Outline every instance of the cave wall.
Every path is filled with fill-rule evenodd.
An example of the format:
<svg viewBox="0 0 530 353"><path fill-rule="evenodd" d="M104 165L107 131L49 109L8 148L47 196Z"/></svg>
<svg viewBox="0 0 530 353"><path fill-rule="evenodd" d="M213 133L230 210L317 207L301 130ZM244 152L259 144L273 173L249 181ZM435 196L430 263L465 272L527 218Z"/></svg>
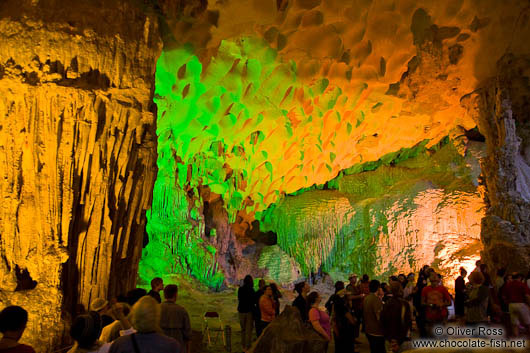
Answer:
<svg viewBox="0 0 530 353"><path fill-rule="evenodd" d="M507 54L498 62L498 74L477 91L465 97L462 101L476 121L481 132L486 137L487 147L487 155L482 164L484 183L486 187L485 202L487 206L485 216L482 222L481 237L484 244L483 258L494 268L506 267L510 272L519 271L525 273L529 270L530 256L530 117L530 80L530 55L519 52L519 54Z"/></svg>
<svg viewBox="0 0 530 353"><path fill-rule="evenodd" d="M68 315L76 303L88 304L95 298L116 295L134 286L145 230L145 210L150 207L152 190L156 174L155 107L152 102L155 63L162 46L156 15L134 1L17 1L1 1L0 8L0 158L1 169L0 194L3 203L0 212L0 306L19 304L29 310L29 323L22 341L30 343L40 352L56 347L69 320Z"/></svg>
<svg viewBox="0 0 530 353"><path fill-rule="evenodd" d="M337 0L247 1L226 1L205 3L202 21L169 21L168 25L176 40L175 45L164 50L157 64L155 100L158 106L159 177L167 181L155 192L147 252L141 267L147 269L145 279L156 272L157 259L163 257L179 263L178 271L198 276L201 281L217 287L222 283L235 283L244 276L237 268L245 267L245 249L249 249L252 259L259 258L259 243L250 235L257 233L255 221L261 219L268 208L279 205L286 196L321 187L346 171L351 174L360 166L426 141L426 147L432 147L448 135L453 140L478 124L460 100L473 92L497 72L496 62L507 52L524 51L526 2L472 1L357 1L347 4ZM222 207L228 218L215 233L209 232L203 206L206 199L201 193L206 189L222 198ZM173 198L183 199L173 212L168 201ZM181 219L178 225L168 221L174 213ZM432 203L445 202L445 195ZM444 217L457 217L448 212Z"/></svg>
<svg viewBox="0 0 530 353"><path fill-rule="evenodd" d="M452 279L457 275L460 265L472 270L482 248L480 241L480 224L484 213L483 192L474 170L485 153L484 142L470 141L464 137L458 142L460 153L454 145L456 141L449 141L437 150L428 149L416 156L397 163L391 161L375 169L349 175L345 175L330 183L322 190L313 190L284 198L280 203L266 212L261 224L276 233L279 247L301 268L299 276L306 276L321 269L338 279L345 279L349 273L368 274L385 280L391 274L416 272L425 264L431 265L448 279L447 284L452 287ZM286 266L282 271L272 268L267 271L267 277L278 281L296 271L296 267Z"/></svg>

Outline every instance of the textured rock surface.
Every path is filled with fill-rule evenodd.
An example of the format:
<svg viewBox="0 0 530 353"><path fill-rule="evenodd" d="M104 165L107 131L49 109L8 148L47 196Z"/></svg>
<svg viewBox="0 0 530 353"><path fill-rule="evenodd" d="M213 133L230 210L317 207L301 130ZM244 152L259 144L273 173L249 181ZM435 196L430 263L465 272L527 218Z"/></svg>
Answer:
<svg viewBox="0 0 530 353"><path fill-rule="evenodd" d="M264 222L278 234L278 245L299 263L305 275L321 267L325 272L346 274L351 272L366 273L384 278L389 275L404 272L416 271L425 264L432 265L444 275L454 277L461 265L472 270L482 248L480 241L480 223L484 213L482 198L472 178L472 167L467 165L472 155L483 155L483 143L468 143L466 158L458 154L451 142L429 156L425 153L393 166L383 166L375 170L343 177L338 182L338 190L317 190L287 197L265 217ZM285 271L289 273L292 269L286 267Z"/></svg>
<svg viewBox="0 0 530 353"><path fill-rule="evenodd" d="M497 77L476 93L465 98L463 102L477 121L479 128L486 138L488 155L483 162L484 178L487 191L486 196L486 215L482 222L481 238L484 244L484 258L495 268L506 267L511 271L521 271L526 273L530 259L530 128L529 104L530 100L529 69L530 55L507 55L499 63L499 72Z"/></svg>
<svg viewBox="0 0 530 353"><path fill-rule="evenodd" d="M152 101L155 61L161 49L157 19L129 1L88 1L68 3L61 1L44 0L40 1L3 1L0 5L0 161L1 168L0 195L2 202L0 213L0 305L19 304L27 308L30 316L24 340L33 344L40 352L53 347L60 341L66 316L77 302L87 305L93 298L116 294L133 286L145 230L145 210L150 206L152 189L156 172L156 141L154 131L155 118Z"/></svg>
<svg viewBox="0 0 530 353"><path fill-rule="evenodd" d="M277 205L287 195L328 183L344 171L356 172L358 166L426 141L429 148L448 135L463 154L467 143L461 136L477 124L461 104L461 98L475 90L497 73L496 63L504 52L528 52L527 4L519 1L482 1L479 7L475 1L356 1L347 4L336 0L308 1L224 1L208 2L201 21L189 21L187 27L175 22L168 24L176 38L176 44L164 51L157 65L157 91L155 97L158 108L159 175L193 197L183 218L203 222L201 192L204 187L221 197L231 226L227 234L216 233L220 239L236 239L236 250L242 238L253 232L253 221L260 220L267 207ZM173 253L185 255L184 273L197 273L197 268L205 268L200 277L203 282L210 282L214 271L227 272L227 279L234 279L234 257L228 261L207 247L216 243L200 230L186 240L189 246L177 248ZM172 214L170 210L159 213L155 208L174 196L172 186L155 191L154 215ZM182 233L168 227L148 234L154 243L172 233L184 240ZM467 198L455 188L456 198ZM331 251L328 245L322 246L322 252ZM379 209L393 209L390 203ZM155 219L154 225L166 222Z"/></svg>
<svg viewBox="0 0 530 353"><path fill-rule="evenodd" d="M270 352L287 353L313 353L325 351L327 343L315 330L304 325L301 319L298 309L288 305L284 310L274 321L270 323L256 342L252 346L249 352L254 353L266 353Z"/></svg>

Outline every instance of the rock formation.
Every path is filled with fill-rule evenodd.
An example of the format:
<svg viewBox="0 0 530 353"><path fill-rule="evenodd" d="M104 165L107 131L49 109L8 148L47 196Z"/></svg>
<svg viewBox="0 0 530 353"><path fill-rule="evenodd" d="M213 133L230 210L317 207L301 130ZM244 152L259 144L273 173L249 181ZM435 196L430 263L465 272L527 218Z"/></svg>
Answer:
<svg viewBox="0 0 530 353"><path fill-rule="evenodd" d="M272 322L267 326L258 340L254 343L249 352L254 353L267 353L271 352L288 353L302 353L323 352L328 343L313 329L306 326L302 321L298 309L288 305L280 315Z"/></svg>
<svg viewBox="0 0 530 353"><path fill-rule="evenodd" d="M522 271L529 262L530 136L528 125L529 7L525 1L468 0L432 1L357 0L347 4L340 0L218 0L93 0L69 2L64 0L5 0L0 3L0 161L2 165L0 227L0 305L23 304L31 313L26 339L42 351L58 345L75 303L89 304L95 297L111 297L134 286L140 259L142 277L171 272L189 273L215 289L238 281L247 273L288 281L320 267L340 272L380 267L382 272L413 269L421 262L431 262L451 276L459 264L469 262L480 249L477 239L483 192L486 209L481 231L486 261ZM487 156L480 169L473 160L482 155L468 136L477 125L487 144ZM442 161L444 145L454 149ZM483 186L473 180L483 171ZM289 272L278 270L288 264Z"/></svg>
<svg viewBox="0 0 530 353"><path fill-rule="evenodd" d="M530 55L507 55L499 61L498 75L478 91L464 98L463 102L477 121L479 128L486 138L488 156L483 160L482 169L487 192L485 200L487 205L486 215L482 221L481 237L484 244L484 258L494 268L505 267L510 271L520 271L526 273L530 259L530 165L529 144L530 130L528 125L530 93L528 66L530 59Z"/></svg>
<svg viewBox="0 0 530 353"><path fill-rule="evenodd" d="M259 258L260 246L249 235L255 233L256 221L283 202L285 197L324 186L344 174L355 174L363 164L390 160L402 149L412 149L427 140L425 147L432 147L448 136L465 155L466 143L461 137L476 126L476 121L461 104L460 100L496 74L496 61L507 51L524 51L525 4L514 1L506 2L484 1L479 8L471 1L434 2L358 1L348 5L335 1L266 1L224 1L208 4L210 24L208 34L188 37L192 45L176 45L163 51L157 65L156 102L158 106L159 178L166 180L154 194L153 214L148 231L152 248L146 252L145 267L158 268L155 259L163 256L179 265L179 271L189 273L216 287L225 281L233 283L245 276L237 270L244 261L245 249L249 249L252 259ZM210 233L204 225L203 203L210 197L202 195L203 190L220 196L230 224ZM441 223L453 224L449 233L460 234L472 228L470 239L476 239L477 229L465 222L463 202L456 213L439 213L452 221L433 221L441 226L434 233L446 234ZM445 191L427 187L434 195L425 195L423 199L445 204ZM165 200L187 195L175 213ZM467 200L467 190L454 190L450 199ZM327 239L326 252L303 261L320 261L320 255L332 252L333 240ZM435 247L441 257L455 243ZM167 220L177 213L181 220L177 228ZM475 188L471 203L477 208L479 191ZM278 237L279 247L291 255L290 249ZM313 207L325 210L324 200L318 200ZM303 274L314 267L300 263ZM172 24L173 34L183 29ZM299 243L294 248L304 248L309 243ZM172 243L190 245L173 248ZM373 220L368 212L365 224ZM481 173L476 165L473 173Z"/></svg>
<svg viewBox="0 0 530 353"><path fill-rule="evenodd" d="M384 278L400 272L416 272L425 264L431 265L448 278L453 278L461 265L471 271L482 247L480 243L480 224L485 211L477 181L472 177L472 154L483 154L484 143L469 141L467 145L466 158L460 155L451 142L434 151L429 150L402 162L358 174L346 175L336 181L336 190L313 190L294 196L288 196L273 209L267 212L262 223L277 233L279 246L298 262L304 275L320 269L342 280L351 272ZM266 275L277 281L281 281L279 273L272 271ZM289 273L293 268L285 267L284 272ZM451 279L446 283L453 286ZM475 158L473 164L479 164Z"/></svg>
<svg viewBox="0 0 530 353"><path fill-rule="evenodd" d="M156 176L155 107L152 102L155 62L161 48L157 17L130 1L93 1L71 2L45 0L41 1L3 1L0 8L0 160L2 171L0 194L4 204L0 211L0 305L21 304L29 311L29 321L24 340L32 344L40 351L54 348L62 338L67 313L73 311L74 304L81 303L87 307L92 299L116 295L133 287L145 231L145 210L150 207L153 184Z"/></svg>

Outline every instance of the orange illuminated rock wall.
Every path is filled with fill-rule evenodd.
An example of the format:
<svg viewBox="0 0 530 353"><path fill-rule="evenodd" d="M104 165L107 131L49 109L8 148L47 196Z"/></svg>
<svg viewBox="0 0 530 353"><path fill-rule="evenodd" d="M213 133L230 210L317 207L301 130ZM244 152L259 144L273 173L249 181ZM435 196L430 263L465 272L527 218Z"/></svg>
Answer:
<svg viewBox="0 0 530 353"><path fill-rule="evenodd" d="M129 1L105 2L21 1L1 1L0 8L0 194L2 201L0 212L0 308L9 305L21 305L29 311L29 322L22 341L30 343L40 352L55 350L67 335L67 330L75 304L80 303L87 307L96 298L116 295L133 287L145 229L145 209L149 208L156 170L156 146L152 97L155 60L162 48L156 16L147 14Z"/></svg>
<svg viewBox="0 0 530 353"><path fill-rule="evenodd" d="M506 261L495 249L528 249L528 200L516 196L525 192L523 156L528 154L527 109L524 83L510 86L511 79L528 77L529 31L525 1L425 1L314 0L124 1L9 0L0 2L0 192L3 202L0 214L0 305L21 304L31 311L26 340L42 351L58 345L75 302L87 305L95 296L109 297L134 286L145 233L145 211L151 207L151 197L157 171L156 107L153 103L156 63L164 42L167 53L189 42L190 54L202 68L197 81L239 83L246 66L240 61L243 38L252 38L264 51L277 53L272 62L278 85L262 96L264 106L277 111L263 120L263 158L252 171L236 146L250 141L251 133L238 135L236 130L215 120L211 127L221 132L215 141L201 134L187 137L203 144L199 152L216 142L224 162L212 168L240 181L230 188L242 188L246 209L233 209L221 218L226 227L211 241L202 233L199 238L211 246L214 269L219 262L222 272L233 282L252 266L241 244L254 246L256 258L260 248L246 237L258 212L291 199L284 194L331 181L347 168L368 162L427 140L430 148L449 135L463 155L458 137L478 124L489 145L485 170L487 219L483 223L482 236L490 263ZM422 244L412 258L436 262L450 274L459 262L470 261L477 228L469 213L481 209L476 188L423 185L421 189L405 188L391 198L379 194L369 199L363 192L339 190L341 207L363 208L362 228L377 249L375 258L384 270L409 257L399 254L401 244ZM270 260L276 256L288 265L303 243L290 242L263 254L260 265L280 269ZM333 238L310 238L328 255L351 257L352 253L333 252ZM495 64L504 53L513 53L520 61L509 74L498 74L513 66L508 60L500 71ZM408 205L417 205L411 216L388 221L406 197ZM378 216L387 220L387 229L372 228L371 207L378 202ZM160 151L173 152L186 171L177 147L161 142ZM503 88L508 94L477 93L480 86ZM228 65L223 75L208 74L213 64ZM199 192L213 185L197 185L191 204L199 203ZM177 67L175 95L185 93ZM527 252L517 250L518 267L527 262ZM453 247L458 237L466 240L462 254ZM243 181L235 170L251 170ZM499 77L498 85L486 85L490 77ZM312 199L314 208L325 212L317 199ZM284 278L294 278L297 264ZM355 255L358 259L373 261L363 253ZM218 203L227 207L227 192ZM198 129L198 120L192 115L192 127ZM180 190L188 198L189 184ZM230 118L229 104L221 109ZM506 117L511 110L517 125ZM257 124L255 114L247 124ZM285 123L293 127L290 137ZM223 139L231 142L225 151ZM517 146L517 135L525 142ZM455 261L446 258L456 252ZM227 96L235 89L228 85Z"/></svg>

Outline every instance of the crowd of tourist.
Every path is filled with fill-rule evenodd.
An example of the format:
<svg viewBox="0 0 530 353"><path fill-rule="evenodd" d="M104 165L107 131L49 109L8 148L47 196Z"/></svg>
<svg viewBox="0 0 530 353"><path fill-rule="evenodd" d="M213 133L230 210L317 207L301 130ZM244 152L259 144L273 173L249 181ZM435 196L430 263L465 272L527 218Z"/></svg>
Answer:
<svg viewBox="0 0 530 353"><path fill-rule="evenodd" d="M174 284L164 285L162 279L156 277L151 283L152 290L148 292L140 287L130 291L125 295L119 296L110 303L102 298L97 298L90 303L90 311L86 312L78 306L78 314L74 319L71 326L70 334L75 343L67 353L140 353L190 353L191 331L190 320L186 309L176 303L178 295L178 287ZM35 353L32 347L19 343L28 321L28 312L19 306L10 306L3 309L0 313L0 331L3 335L0 341L0 353ZM163 292L164 301L161 300L160 292Z"/></svg>
<svg viewBox="0 0 530 353"><path fill-rule="evenodd" d="M360 334L364 333L372 353L386 352L388 347L392 352L400 352L413 337L433 338L433 328L447 323L449 319L449 307L454 304L454 320L457 324L469 326L483 324L504 326L510 337L519 337L522 328L526 334L530 336L530 277L515 273L508 274L505 269L499 269L494 277L489 274L487 266L477 261L476 268L468 275L464 268L460 268L460 275L455 281L455 292L453 297L442 283L442 276L426 265L419 271L417 281L414 273L388 277L388 283L383 283L364 274L360 279L355 273L349 276L347 285L340 280L335 283L334 292L323 305L322 293L312 290L306 281L295 283L294 290L297 295L291 305L299 310L301 321L327 342L334 342L335 353L351 353L356 352ZM80 306L69 332L75 343L67 353L95 352L104 353L173 352L190 353L191 329L189 316L185 308L177 304L178 288L175 284L164 285L162 279L156 278L151 281L151 291L137 288L109 302L102 298L93 299L87 312ZM261 278L255 291L253 278L248 274L238 290L238 311L241 328L241 344L244 352L252 346L254 329L257 338L279 314L282 294L275 283L268 284ZM32 347L19 343L28 321L28 313L20 306L9 306L0 311L0 353L35 353Z"/></svg>
<svg viewBox="0 0 530 353"><path fill-rule="evenodd" d="M442 282L442 276L426 265L419 272L417 276L413 273L389 277L387 284L364 275L359 279L356 274L349 275L348 285L341 281L335 282L335 291L321 307L322 299L320 292L312 291L307 281L296 283L293 290L298 294L292 303L300 313L301 320L328 342L334 341L335 353L356 353L356 345L360 344L359 335L364 332L372 353L387 352L387 348L395 353L409 347L412 337L434 339L433 328L449 322L449 308L454 304L454 314L451 318L456 324L469 326L482 324L503 325L510 337L520 336L520 328L525 328L526 335L530 335L530 277L519 274L506 274L506 270L500 268L495 278L491 278L485 265L478 262L466 283L467 272L461 267L461 274L455 281L455 296L451 295ZM267 285L264 280L259 280L259 289L254 291L252 276L247 276L238 293L239 304L238 309L242 332L242 347L244 351L248 350L252 342L254 321L256 329L256 337L260 336L265 327L278 315L280 293L274 283Z"/></svg>

